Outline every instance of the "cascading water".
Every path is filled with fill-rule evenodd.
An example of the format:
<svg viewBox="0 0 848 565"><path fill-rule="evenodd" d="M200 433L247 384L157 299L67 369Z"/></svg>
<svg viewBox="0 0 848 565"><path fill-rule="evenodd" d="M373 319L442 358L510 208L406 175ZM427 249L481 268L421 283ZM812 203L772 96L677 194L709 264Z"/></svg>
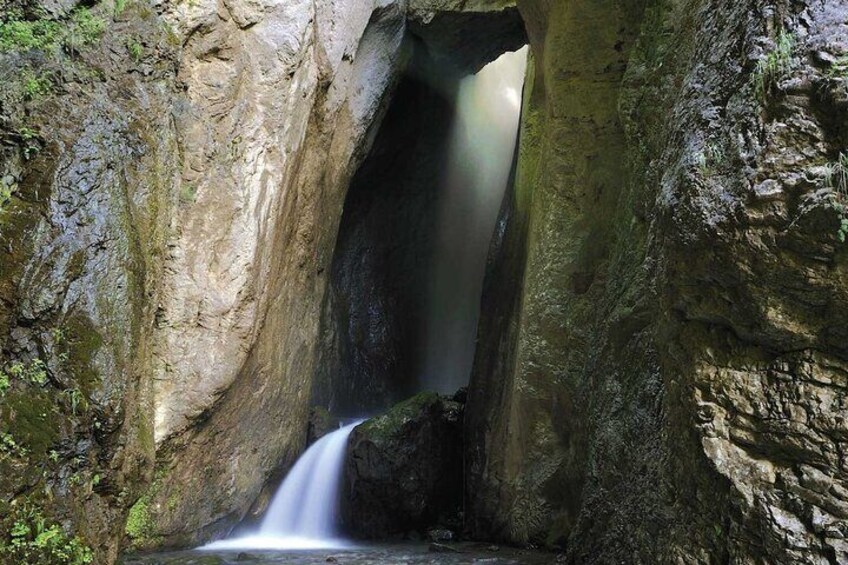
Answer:
<svg viewBox="0 0 848 565"><path fill-rule="evenodd" d="M456 117L451 141L449 166L445 173L430 287L422 388L449 394L466 384L471 371L481 291L487 253L512 165L520 114L521 92L526 66L527 48L503 56L476 75L463 80L458 93ZM275 495L257 534L207 545L203 550L233 550L248 549L271 550L335 549L349 546L337 529L340 484L347 441L357 422L325 436L309 448L296 463Z"/></svg>
<svg viewBox="0 0 848 565"><path fill-rule="evenodd" d="M258 534L209 544L201 549L269 549L280 550L303 549L327 549L345 547L350 545L341 538L337 527L339 513L338 508L344 458L349 435L360 422L359 421L326 435L311 446L296 463L275 495L263 520Z"/></svg>
<svg viewBox="0 0 848 565"><path fill-rule="evenodd" d="M422 388L448 394L467 384L472 367L482 287L488 250L512 166L520 116L521 95L529 50L525 47L517 52L505 54L476 74L461 81L450 149L450 159L438 218L437 233L429 296Z"/></svg>

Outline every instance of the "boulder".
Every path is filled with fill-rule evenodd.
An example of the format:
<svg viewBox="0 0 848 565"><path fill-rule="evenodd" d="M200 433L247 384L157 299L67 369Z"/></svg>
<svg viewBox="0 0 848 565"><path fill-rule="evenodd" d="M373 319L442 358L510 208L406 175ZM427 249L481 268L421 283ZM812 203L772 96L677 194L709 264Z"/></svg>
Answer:
<svg viewBox="0 0 848 565"><path fill-rule="evenodd" d="M421 393L397 405L384 415L367 421L355 429L351 435L345 469L343 516L347 531L360 538L381 539L424 533L438 525L452 525L457 521L462 501L462 425L464 405L455 399L431 393Z"/></svg>

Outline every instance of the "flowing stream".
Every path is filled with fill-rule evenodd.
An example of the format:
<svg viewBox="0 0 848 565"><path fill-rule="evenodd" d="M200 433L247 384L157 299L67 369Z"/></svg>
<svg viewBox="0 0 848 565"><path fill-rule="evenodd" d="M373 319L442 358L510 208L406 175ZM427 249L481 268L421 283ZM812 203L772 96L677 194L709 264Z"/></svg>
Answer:
<svg viewBox="0 0 848 565"><path fill-rule="evenodd" d="M342 539L338 530L339 494L345 456L349 435L361 421L357 421L323 437L313 444L298 460L275 495L261 524L258 534L214 543L204 546L203 550L254 549L290 550L295 549L328 549L349 547L349 543Z"/></svg>

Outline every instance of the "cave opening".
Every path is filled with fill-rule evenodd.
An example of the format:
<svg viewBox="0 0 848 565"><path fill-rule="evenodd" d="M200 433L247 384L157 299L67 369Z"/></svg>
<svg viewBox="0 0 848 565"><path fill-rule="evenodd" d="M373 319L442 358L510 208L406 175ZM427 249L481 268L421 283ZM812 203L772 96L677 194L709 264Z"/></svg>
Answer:
<svg viewBox="0 0 848 565"><path fill-rule="evenodd" d="M330 283L322 314L321 344L313 394L314 403L339 416L350 417L377 413L422 390L451 394L468 384L473 364L479 308L488 250L514 163L528 48L492 54L472 72L450 66L419 43L374 137L371 149L352 180L346 198L330 273Z"/></svg>

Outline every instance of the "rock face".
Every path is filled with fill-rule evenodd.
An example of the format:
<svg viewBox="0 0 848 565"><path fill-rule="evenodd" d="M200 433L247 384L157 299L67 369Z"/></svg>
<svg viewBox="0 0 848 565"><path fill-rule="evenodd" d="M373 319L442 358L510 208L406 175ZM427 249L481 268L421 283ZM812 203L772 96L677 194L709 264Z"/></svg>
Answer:
<svg viewBox="0 0 848 565"><path fill-rule="evenodd" d="M44 50L0 50L0 140L0 435L4 447L0 447L0 545L6 545L14 521L34 528L40 519L42 531L55 523L93 550L97 564L115 560L128 506L135 500L151 474L154 452L151 410L152 330L161 284L171 210L176 204L175 186L179 177L177 135L170 115L174 98L176 47L166 28L137 4L114 16L111 4L86 12L71 2L52 2L49 6L66 31ZM44 554L9 554L6 546L0 552L0 562L53 562ZM33 2L6 2L0 21L13 16L16 8L31 9ZM137 40L137 57L129 56L127 44ZM83 31L83 20L92 26Z"/></svg>
<svg viewBox="0 0 848 565"><path fill-rule="evenodd" d="M443 171L447 165L448 143L453 117L457 77L436 67L420 42L416 44L416 58L398 88L366 161L355 175L348 192L330 274L330 287L322 315L321 342L313 400L335 412L356 416L382 411L415 393L422 366L421 335L425 329L428 286Z"/></svg>
<svg viewBox="0 0 848 565"><path fill-rule="evenodd" d="M699 2L552 2L519 1L535 56L535 71L528 77L518 169L492 250L476 366L468 402L467 505L472 529L479 536L563 546L570 562L644 562L833 563L846 561L846 354L846 247L840 240L842 186L828 177L845 146L845 87L846 3L739 2L718 7Z"/></svg>
<svg viewBox="0 0 848 565"><path fill-rule="evenodd" d="M439 3L384 0L124 2L8 0L0 13L0 26L17 17L59 35L32 39L4 27L0 59L3 75L21 78L3 85L0 178L0 371L14 373L2 407L2 502L33 496L49 516L94 546L97 562L113 561L130 504L126 543L136 548L194 544L228 532L279 478L304 447L320 317L343 204L350 180L370 147L390 96L410 58L409 10L472 12L497 18L504 3ZM514 8L506 18L519 22Z"/></svg>
<svg viewBox="0 0 848 565"><path fill-rule="evenodd" d="M342 505L346 529L356 536L368 539L387 539L413 533L422 536L431 528L438 525L456 527L462 503L462 437L463 403L432 393L421 393L393 407L384 415L367 421L356 428L350 436L345 468L345 480Z"/></svg>

